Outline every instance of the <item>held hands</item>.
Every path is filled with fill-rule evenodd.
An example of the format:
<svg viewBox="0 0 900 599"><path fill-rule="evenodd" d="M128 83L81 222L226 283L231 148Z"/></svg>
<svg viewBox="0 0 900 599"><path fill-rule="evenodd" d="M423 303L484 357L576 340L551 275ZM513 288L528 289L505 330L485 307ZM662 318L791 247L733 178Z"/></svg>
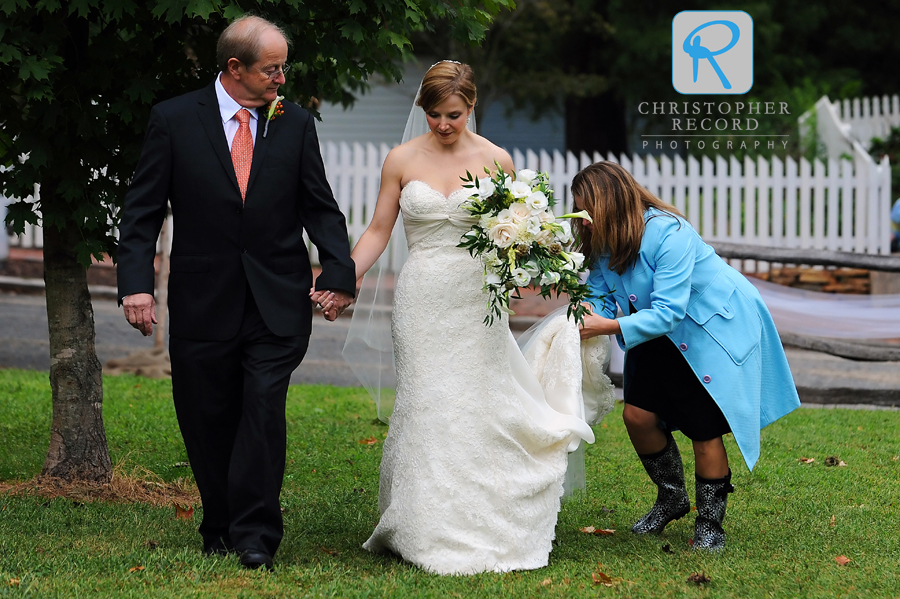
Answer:
<svg viewBox="0 0 900 599"><path fill-rule="evenodd" d="M155 308L155 299L151 294L145 293L139 293L126 296L122 301L123 308L125 317L132 326L137 329L145 336L150 336L153 331L153 324L157 323Z"/></svg>
<svg viewBox="0 0 900 599"><path fill-rule="evenodd" d="M581 305L588 309L588 313L584 315L583 323L580 327L580 335L582 340L590 339L597 336L604 335L620 334L621 330L617 320L605 318L594 313L592 305L588 303L584 303Z"/></svg>
<svg viewBox="0 0 900 599"><path fill-rule="evenodd" d="M353 299L350 295L342 291L331 291L327 290L317 291L313 287L310 291L310 297L313 302L318 304L323 310L323 314L326 320L333 321L352 303Z"/></svg>

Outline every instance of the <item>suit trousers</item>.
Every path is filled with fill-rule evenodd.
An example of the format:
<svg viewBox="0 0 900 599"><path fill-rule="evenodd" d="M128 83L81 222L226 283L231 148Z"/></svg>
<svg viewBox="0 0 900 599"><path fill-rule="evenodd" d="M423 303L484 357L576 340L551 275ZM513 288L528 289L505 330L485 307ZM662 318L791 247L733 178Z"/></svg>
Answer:
<svg viewBox="0 0 900 599"><path fill-rule="evenodd" d="M283 536L283 524L279 498L285 469L286 449L285 403L290 376L303 359L309 343L309 336L279 337L272 333L264 322L248 285L242 323L237 336L225 341L205 341L170 337L174 405L190 463L202 500L203 518L199 528L206 549L253 549L274 555Z"/></svg>

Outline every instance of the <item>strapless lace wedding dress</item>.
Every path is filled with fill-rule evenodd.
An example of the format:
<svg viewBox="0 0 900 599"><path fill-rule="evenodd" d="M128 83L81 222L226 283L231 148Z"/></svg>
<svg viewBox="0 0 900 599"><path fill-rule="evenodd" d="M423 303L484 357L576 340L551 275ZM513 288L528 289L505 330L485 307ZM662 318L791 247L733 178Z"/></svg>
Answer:
<svg viewBox="0 0 900 599"><path fill-rule="evenodd" d="M568 327L567 351L553 353L552 344L536 344L531 356L545 376L539 380L509 331L507 316L485 327L487 295L482 292L482 264L457 244L471 223L458 207L468 193L462 188L447 197L421 181L412 181L403 188L400 201L409 248L408 258L396 282L392 318L397 377L396 398L383 450L379 495L380 521L364 548L376 552L390 551L425 569L442 575L532 569L548 565L569 453L583 440L594 442L593 433L585 421L581 395L581 371L578 336L574 326Z"/></svg>

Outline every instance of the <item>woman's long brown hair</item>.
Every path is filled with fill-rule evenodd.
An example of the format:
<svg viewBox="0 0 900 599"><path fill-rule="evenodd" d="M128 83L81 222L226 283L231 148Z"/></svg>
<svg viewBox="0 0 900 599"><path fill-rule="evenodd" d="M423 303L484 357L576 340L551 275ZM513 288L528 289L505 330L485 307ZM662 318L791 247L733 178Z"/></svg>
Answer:
<svg viewBox="0 0 900 599"><path fill-rule="evenodd" d="M662 201L637 182L624 168L613 162L603 161L592 164L580 171L573 180L571 187L572 194L580 198L584 208L593 219L593 232L585 227L580 220L576 221L575 228L581 239L580 251L589 257L589 263L593 264L602 254L609 254L609 268L620 275L637 260L645 227L644 212L651 207L673 215L682 216L675 207Z"/></svg>

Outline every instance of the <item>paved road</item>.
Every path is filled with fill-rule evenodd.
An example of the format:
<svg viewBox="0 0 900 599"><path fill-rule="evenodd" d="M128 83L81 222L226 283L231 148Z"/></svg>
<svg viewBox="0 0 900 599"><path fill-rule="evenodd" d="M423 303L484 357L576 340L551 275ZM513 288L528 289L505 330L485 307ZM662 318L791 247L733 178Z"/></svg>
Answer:
<svg viewBox="0 0 900 599"><path fill-rule="evenodd" d="M816 352L788 348L787 355L802 401L831 404L866 404L900 406L900 365L890 362L858 362ZM0 293L0 366L44 370L49 370L49 342L44 296ZM357 380L340 355L350 320L346 317L330 324L317 316L307 357L292 376L292 383L319 383L345 386L358 385ZM115 302L108 300L94 300L97 353L102 364L112 358L123 357L134 351L152 347L153 340L143 337L128 325Z"/></svg>
<svg viewBox="0 0 900 599"><path fill-rule="evenodd" d="M45 300L43 296L5 294L0 292L0 367L49 370L49 343ZM292 383L319 383L346 386L359 384L340 355L349 324L348 317L329 324L320 317L314 321L314 329L306 359L292 375ZM95 300L93 304L96 334L96 348L101 364L112 358L121 358L132 352L153 347L153 338L145 338L129 325L115 301Z"/></svg>

